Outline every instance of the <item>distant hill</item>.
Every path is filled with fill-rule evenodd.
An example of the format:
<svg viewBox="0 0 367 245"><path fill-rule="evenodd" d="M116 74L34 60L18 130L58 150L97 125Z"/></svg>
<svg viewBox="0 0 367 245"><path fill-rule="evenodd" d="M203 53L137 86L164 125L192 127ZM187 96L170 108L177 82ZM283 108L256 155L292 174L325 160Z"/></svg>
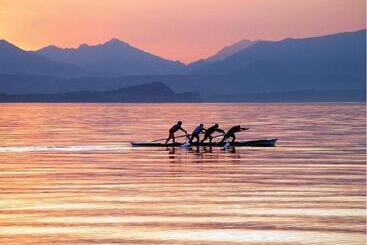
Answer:
<svg viewBox="0 0 367 245"><path fill-rule="evenodd" d="M202 76L209 76L219 75L226 78L227 83L222 86L231 86L234 94L236 91L251 92L262 92L279 91L302 90L354 89L361 90L365 89L366 75L366 30L354 32L334 34L320 37L301 39L287 39L277 42L261 41L246 49L234 54L226 59L209 64L194 71L193 73ZM212 83L212 86L218 86L218 84Z"/></svg>
<svg viewBox="0 0 367 245"><path fill-rule="evenodd" d="M177 93L189 95L194 91L200 92L200 100L206 102L308 102L312 101L317 102L332 102L343 101L347 102L358 101L362 102L365 101L366 95L364 84L359 88L353 89L333 87L322 89L314 89L310 88L300 89L293 89L293 87L284 88L281 90L268 90L261 84L249 85L243 84L243 79L237 76L217 75L177 75L155 76L130 76L114 78L87 77L75 78L64 78L48 76L34 76L17 74L15 75L0 75L0 93L3 97L0 101L5 102L4 95L11 94L11 101L19 101L19 98L27 98L22 101L35 101L33 95L36 94L51 94L50 97L53 98L53 94L61 94L73 92L87 91L92 92L104 92L139 85L143 85L152 81L160 81ZM144 102L146 96L139 97ZM186 100L186 102L195 102L196 100ZM149 95L149 90L144 91Z"/></svg>
<svg viewBox="0 0 367 245"><path fill-rule="evenodd" d="M215 54L205 59L201 59L193 62L188 65L189 69L192 70L198 69L207 65L214 62L222 60L238 52L250 47L260 41L258 40L253 41L244 39L231 45L225 47L220 50Z"/></svg>
<svg viewBox="0 0 367 245"><path fill-rule="evenodd" d="M53 60L73 64L82 67L90 72L90 74L101 76L141 75L173 74L177 74L185 72L186 66L178 61L174 62L151 54L136 48L124 42L117 39L111 39L111 40L103 44L91 46L86 44L82 44L77 48L59 48L55 46L49 46L36 51L35 52Z"/></svg>
<svg viewBox="0 0 367 245"><path fill-rule="evenodd" d="M40 55L25 51L8 42L4 40L0 40L0 73L7 74L23 73L26 74L49 75L62 76L77 76L86 75L85 71L81 68L72 64L68 64L61 62L54 61Z"/></svg>
<svg viewBox="0 0 367 245"><path fill-rule="evenodd" d="M201 101L199 93L195 92L176 93L172 90L162 83L155 82L141 85L130 86L120 89L99 92L87 91L83 91L48 94L22 94L14 95L8 94L0 94L0 102L148 102L152 103L157 102L199 102Z"/></svg>
<svg viewBox="0 0 367 245"><path fill-rule="evenodd" d="M232 55L240 51L242 51L246 49L259 42L259 40L257 40L253 41L244 39L231 45L225 47L219 51L214 55L206 59L205 58L206 62L211 63L221 60L223 60Z"/></svg>
<svg viewBox="0 0 367 245"><path fill-rule="evenodd" d="M196 73L217 74L239 73L252 75L256 73L273 73L273 75L282 72L305 74L311 73L315 74L350 73L363 71L365 62L366 38L366 30L356 32L342 33L318 37L301 39L287 39L275 42L267 41L261 41L239 52L235 53L227 58L208 65L197 70Z"/></svg>

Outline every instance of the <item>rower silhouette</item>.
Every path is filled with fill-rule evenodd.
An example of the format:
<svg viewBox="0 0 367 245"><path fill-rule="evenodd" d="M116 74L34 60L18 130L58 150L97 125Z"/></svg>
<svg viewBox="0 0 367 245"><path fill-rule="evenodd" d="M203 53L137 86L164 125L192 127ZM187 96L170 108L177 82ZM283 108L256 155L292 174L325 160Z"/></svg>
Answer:
<svg viewBox="0 0 367 245"><path fill-rule="evenodd" d="M230 138L232 138L231 144L232 143L234 142L236 138L235 133L236 133L250 129L248 128L241 128L241 126L239 125L235 125L237 126L234 126L228 130L225 134L223 138L220 142L219 144L221 144L226 140Z"/></svg>
<svg viewBox="0 0 367 245"><path fill-rule="evenodd" d="M177 124L176 124L170 128L169 133L169 135L165 143L166 145L172 138L173 143L175 143L175 136L174 134L179 130L183 131L187 136L187 131L182 128L182 121L178 121Z"/></svg>
<svg viewBox="0 0 367 245"><path fill-rule="evenodd" d="M205 129L203 124L201 123L200 125L196 127L192 133L190 138L189 143L192 144L194 139L196 139L196 143L200 143L200 139L199 134L201 133L205 133L206 129Z"/></svg>
<svg viewBox="0 0 367 245"><path fill-rule="evenodd" d="M213 140L212 134L215 132L219 132L224 134L225 132L224 130L220 129L218 124L217 123L215 124L211 127L206 130L205 133L203 140L200 142L202 143L208 139L209 137L209 141L210 145L212 142L212 138Z"/></svg>

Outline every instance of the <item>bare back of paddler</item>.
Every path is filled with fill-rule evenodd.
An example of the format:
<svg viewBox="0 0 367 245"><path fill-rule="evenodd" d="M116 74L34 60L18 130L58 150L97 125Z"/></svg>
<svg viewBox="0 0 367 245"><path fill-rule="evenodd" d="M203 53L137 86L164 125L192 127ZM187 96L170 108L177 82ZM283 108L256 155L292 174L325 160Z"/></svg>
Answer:
<svg viewBox="0 0 367 245"><path fill-rule="evenodd" d="M206 130L205 132L204 139L200 142L202 143L209 138L209 142L212 143L212 138L213 140L212 134L215 132L219 132L224 134L225 133L224 130L220 129L218 124L216 124Z"/></svg>
<svg viewBox="0 0 367 245"><path fill-rule="evenodd" d="M198 144L200 141L200 139L199 134L201 133L205 133L206 130L205 129L203 124L201 123L200 125L195 128L191 135L190 140L190 144L192 144L194 139L198 140L197 141Z"/></svg>
<svg viewBox="0 0 367 245"><path fill-rule="evenodd" d="M187 131L182 128L182 122L180 121L178 121L177 124L176 124L170 128L169 133L169 135L165 143L166 145L172 138L173 143L175 143L175 136L174 134L179 130L183 131L187 136Z"/></svg>
<svg viewBox="0 0 367 245"><path fill-rule="evenodd" d="M224 136L220 143L220 144L222 143L226 140L230 138L232 138L232 143L234 142L236 138L235 133L241 132L242 131L250 129L248 128L241 128L241 126L239 125L237 125L233 127L226 132Z"/></svg>

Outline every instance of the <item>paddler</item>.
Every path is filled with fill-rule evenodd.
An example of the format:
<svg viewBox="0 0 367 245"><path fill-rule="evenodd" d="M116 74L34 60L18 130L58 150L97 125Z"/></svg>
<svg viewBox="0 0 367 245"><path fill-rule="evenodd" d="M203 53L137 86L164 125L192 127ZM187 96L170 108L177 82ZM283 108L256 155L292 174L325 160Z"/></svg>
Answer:
<svg viewBox="0 0 367 245"><path fill-rule="evenodd" d="M191 145L193 143L194 137L197 141L195 142L199 143L200 141L200 139L199 134L201 133L205 133L206 130L205 129L203 124L201 123L200 125L196 127L192 133L189 141Z"/></svg>
<svg viewBox="0 0 367 245"><path fill-rule="evenodd" d="M215 132L219 132L224 134L225 132L224 130L220 129L218 124L217 123L215 124L206 130L205 133L203 140L200 142L202 143L209 138L209 140L210 144L211 144L213 137L211 135Z"/></svg>
<svg viewBox="0 0 367 245"><path fill-rule="evenodd" d="M175 136L174 134L179 130L183 131L187 136L187 131L182 128L182 122L180 121L178 121L177 124L176 124L170 128L169 132L169 136L166 141L165 143L166 145L171 138L173 142L174 144L175 142Z"/></svg>
<svg viewBox="0 0 367 245"><path fill-rule="evenodd" d="M232 144L235 140L236 139L235 134L236 133L250 129L248 128L243 128L239 125L235 125L237 126L234 126L228 130L225 134L223 138L219 144L223 143L226 140L230 138L232 138L232 142L231 142Z"/></svg>

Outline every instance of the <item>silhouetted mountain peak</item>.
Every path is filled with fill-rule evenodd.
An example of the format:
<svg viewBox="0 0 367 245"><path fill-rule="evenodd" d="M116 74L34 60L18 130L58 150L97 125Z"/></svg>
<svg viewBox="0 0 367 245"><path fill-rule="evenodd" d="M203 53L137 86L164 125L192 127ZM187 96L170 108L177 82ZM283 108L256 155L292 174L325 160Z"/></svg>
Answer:
<svg viewBox="0 0 367 245"><path fill-rule="evenodd" d="M365 32L352 32L331 34L326 36L303 38L299 39L289 38L279 41L261 41L222 60L211 63L204 67L198 68L196 73L207 74L246 74L246 77L254 76L260 74L264 76L267 74L272 77L281 76L305 77L311 75L319 74L320 80L324 77L330 77L342 74L349 74L344 76L356 77L356 74L363 74L363 69L365 69L365 58L363 58L365 49Z"/></svg>
<svg viewBox="0 0 367 245"><path fill-rule="evenodd" d="M46 51L56 51L63 50L63 49L58 47L54 45L51 45L47 46L39 50Z"/></svg>
<svg viewBox="0 0 367 245"><path fill-rule="evenodd" d="M84 43L79 45L78 49L81 49L90 47L88 44Z"/></svg>
<svg viewBox="0 0 367 245"><path fill-rule="evenodd" d="M223 60L234 54L238 52L246 49L259 42L261 40L256 40L254 41L246 39L244 39L242 40L237 42L232 44L232 45L227 46L220 50L214 55L210 57L209 57L204 61L211 63L211 62L215 62L221 60Z"/></svg>
<svg viewBox="0 0 367 245"><path fill-rule="evenodd" d="M171 61L149 53L145 51L132 46L129 44L116 38L109 39L111 40L95 45L81 44L78 48L58 49L49 49L47 48L41 49L35 52L53 60L76 65L85 69L96 75L115 76L121 75L172 74L183 73L187 67L179 61Z"/></svg>
<svg viewBox="0 0 367 245"><path fill-rule="evenodd" d="M133 48L132 46L127 43L116 38L113 38L100 45L98 46L105 47L118 48L125 47L129 47Z"/></svg>
<svg viewBox="0 0 367 245"><path fill-rule="evenodd" d="M116 38L113 38L101 44L91 45L86 43L80 44L78 48L75 49L77 50L86 49L105 48L114 48L129 47L133 47L127 43L120 40ZM71 48L67 48L63 50L76 50L72 48Z"/></svg>
<svg viewBox="0 0 367 245"><path fill-rule="evenodd" d="M116 38L111 38L110 40L104 43L105 44L126 44L126 42L124 42Z"/></svg>
<svg viewBox="0 0 367 245"><path fill-rule="evenodd" d="M277 43L283 42L302 41L308 41L320 39L331 38L343 38L344 36L355 35L366 35L366 29L362 29L360 30L355 31L351 31L336 33L332 33L324 35L308 37L300 38L293 38L289 37L279 41L272 41L275 42L279 42Z"/></svg>
<svg viewBox="0 0 367 245"><path fill-rule="evenodd" d="M115 42L119 43L122 42L122 41L117 38L111 38L108 42L112 43Z"/></svg>
<svg viewBox="0 0 367 245"><path fill-rule="evenodd" d="M62 62L58 62L38 54L36 52L28 51L21 49L10 43L5 40L0 40L0 73L9 74L23 73L30 74L52 75L69 76L76 76L83 75L84 71L78 67L70 64L66 64ZM50 50L52 47L49 47Z"/></svg>
<svg viewBox="0 0 367 245"><path fill-rule="evenodd" d="M2 45L15 46L13 45L4 39L0 39L0 44Z"/></svg>
<svg viewBox="0 0 367 245"><path fill-rule="evenodd" d="M297 40L293 38L286 38L280 41L281 42L287 42Z"/></svg>
<svg viewBox="0 0 367 245"><path fill-rule="evenodd" d="M0 39L0 48L3 49L14 50L21 51L26 52L16 46L12 44L4 39Z"/></svg>
<svg viewBox="0 0 367 245"><path fill-rule="evenodd" d="M247 44L260 41L261 40L255 40L255 41L247 39L243 39L230 45L225 46L223 49L234 48L232 47L237 47L242 48L239 46L243 46L246 45L247 47Z"/></svg>

